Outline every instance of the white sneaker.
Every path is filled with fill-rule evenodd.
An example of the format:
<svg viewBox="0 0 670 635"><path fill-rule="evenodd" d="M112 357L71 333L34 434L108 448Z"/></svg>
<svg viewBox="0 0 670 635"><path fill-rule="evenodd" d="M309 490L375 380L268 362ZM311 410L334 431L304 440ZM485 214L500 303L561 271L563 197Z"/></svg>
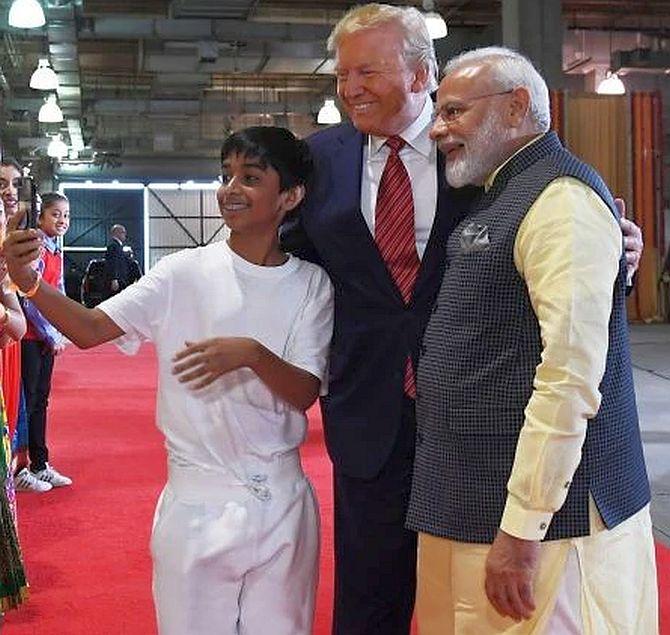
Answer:
<svg viewBox="0 0 670 635"><path fill-rule="evenodd" d="M49 484L54 487L68 486L72 484L72 479L61 474L48 463L47 463L45 468L35 473L35 477L40 481Z"/></svg>
<svg viewBox="0 0 670 635"><path fill-rule="evenodd" d="M43 493L52 489L53 485L51 483L38 479L27 467L23 467L14 477L15 490L18 491Z"/></svg>

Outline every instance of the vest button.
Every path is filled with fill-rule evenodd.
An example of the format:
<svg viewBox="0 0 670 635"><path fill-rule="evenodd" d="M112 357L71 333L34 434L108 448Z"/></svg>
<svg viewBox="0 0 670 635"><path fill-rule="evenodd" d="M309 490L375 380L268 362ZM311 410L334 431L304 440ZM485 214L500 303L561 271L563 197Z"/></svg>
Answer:
<svg viewBox="0 0 670 635"><path fill-rule="evenodd" d="M423 435L421 432L417 432L416 439L416 441L417 445L421 445L423 441Z"/></svg>
<svg viewBox="0 0 670 635"><path fill-rule="evenodd" d="M542 522L539 527L541 531L542 530L545 530L547 528L547 524L546 522Z"/></svg>
<svg viewBox="0 0 670 635"><path fill-rule="evenodd" d="M437 311L438 307L438 303L436 301L431 308L431 313L435 313Z"/></svg>
<svg viewBox="0 0 670 635"><path fill-rule="evenodd" d="M420 355L425 355L426 349L425 345L422 342L419 347L419 351Z"/></svg>

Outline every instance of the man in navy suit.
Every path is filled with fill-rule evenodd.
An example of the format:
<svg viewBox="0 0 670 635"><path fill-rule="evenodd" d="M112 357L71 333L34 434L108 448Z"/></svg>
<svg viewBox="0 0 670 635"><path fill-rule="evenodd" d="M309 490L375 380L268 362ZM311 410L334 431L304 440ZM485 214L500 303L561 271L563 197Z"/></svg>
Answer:
<svg viewBox="0 0 670 635"><path fill-rule="evenodd" d="M300 225L288 228L282 238L286 247L325 266L335 287L335 322L331 356L329 395L321 401L327 447L334 466L335 524L335 599L333 631L334 635L409 635L416 583L416 535L404 528L411 480L416 430L413 390L407 384L407 360L417 361L421 338L444 273L446 239L468 207L474 191L448 189L444 182L444 160L429 138L433 108L430 94L437 86L437 61L422 15L415 8L370 4L351 9L333 29L328 48L335 53L338 95L352 123L329 128L308 138L315 162L315 177L301 212ZM396 135L405 143L398 154L410 178L414 217L414 243L420 263L409 302L405 300L376 241L377 202L384 169L392 152L385 142Z"/></svg>
<svg viewBox="0 0 670 635"><path fill-rule="evenodd" d="M437 61L423 18L416 9L367 4L350 11L333 30L328 47L335 51L339 97L352 122L320 132L308 139L315 161L315 179L301 215L301 228L308 241L297 253L320 262L327 270L336 288L336 319L331 359L329 395L322 400L326 441L334 467L335 511L335 603L333 632L339 635L408 635L414 603L416 556L416 535L404 528L414 454L415 422L413 393L406 387L406 360L416 360L420 340L443 274L445 238L467 206L469 193L445 189L442 161L429 137L433 107L430 94L436 87ZM399 154L411 181L416 249L420 264L410 301L405 301L375 240L376 204L380 182L390 151L384 142L396 134L405 142ZM296 238L296 228L285 236L286 245Z"/></svg>

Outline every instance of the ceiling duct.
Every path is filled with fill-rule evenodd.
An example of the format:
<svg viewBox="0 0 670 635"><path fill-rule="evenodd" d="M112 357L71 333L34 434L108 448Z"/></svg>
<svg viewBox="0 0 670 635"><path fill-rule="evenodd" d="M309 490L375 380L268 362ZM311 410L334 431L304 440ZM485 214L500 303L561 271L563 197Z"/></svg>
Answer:
<svg viewBox="0 0 670 635"><path fill-rule="evenodd" d="M170 4L170 13L173 18L203 18L226 19L246 19L253 11L259 0L226 0L224 3L219 0L173 0Z"/></svg>
<svg viewBox="0 0 670 635"><path fill-rule="evenodd" d="M75 17L75 7L72 4L47 8L47 37L51 63L59 78L59 84L57 90L59 103L66 120L71 144L79 151L83 150L84 145L81 127L82 101L77 32Z"/></svg>
<svg viewBox="0 0 670 635"><path fill-rule="evenodd" d="M612 70L622 74L631 73L670 73L670 50L655 50L647 48L638 48L630 51L615 51L612 55Z"/></svg>

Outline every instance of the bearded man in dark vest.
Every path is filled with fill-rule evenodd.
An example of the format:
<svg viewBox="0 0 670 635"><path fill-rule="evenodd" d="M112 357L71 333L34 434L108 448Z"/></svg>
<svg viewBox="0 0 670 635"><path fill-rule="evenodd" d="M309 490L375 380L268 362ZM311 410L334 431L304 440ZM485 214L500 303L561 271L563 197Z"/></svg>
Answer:
<svg viewBox="0 0 670 635"><path fill-rule="evenodd" d="M418 612L421 635L476 633L634 633L641 635L657 633L657 586L649 507L650 492L642 451L633 384L625 307L626 265L617 210L609 190L596 172L565 149L550 128L549 90L529 60L509 49L490 47L463 54L448 64L437 95L436 118L431 135L446 158L445 176L452 187L481 186L481 194L447 241L445 275L423 340L417 378L417 448L407 527L420 532Z"/></svg>

